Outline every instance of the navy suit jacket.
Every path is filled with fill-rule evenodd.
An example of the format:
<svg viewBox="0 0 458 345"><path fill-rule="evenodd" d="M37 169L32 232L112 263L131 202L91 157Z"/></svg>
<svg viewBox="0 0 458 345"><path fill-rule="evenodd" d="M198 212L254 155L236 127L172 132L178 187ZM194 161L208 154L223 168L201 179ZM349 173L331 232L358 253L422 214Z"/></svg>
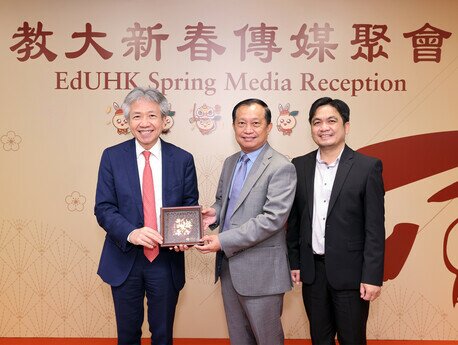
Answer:
<svg viewBox="0 0 458 345"><path fill-rule="evenodd" d="M382 176L382 162L378 159L360 154L345 145L336 174L329 203L325 231L325 252L326 272L329 284L336 289L359 289L361 282L381 286L383 280L385 232L384 221L384 188ZM295 200L288 220L287 239L289 257L292 270L300 269L301 280L306 284L311 284L315 277L315 270L312 246L312 230L314 182L317 150L292 160L297 172L297 186Z"/></svg>
<svg viewBox="0 0 458 345"><path fill-rule="evenodd" d="M134 263L137 253L143 253L143 247L133 245L127 241L127 237L131 231L144 226L142 199L135 146L135 138L104 150L100 164L96 194L95 214L99 225L107 232L100 260L98 273L105 282L113 286L119 286L126 280ZM162 162L162 199L163 207L180 206L190 206L198 204L198 190L196 172L193 158L191 154L176 146L161 140ZM175 287L179 291L184 285L185 280L184 265L184 254L172 251L170 263Z"/></svg>

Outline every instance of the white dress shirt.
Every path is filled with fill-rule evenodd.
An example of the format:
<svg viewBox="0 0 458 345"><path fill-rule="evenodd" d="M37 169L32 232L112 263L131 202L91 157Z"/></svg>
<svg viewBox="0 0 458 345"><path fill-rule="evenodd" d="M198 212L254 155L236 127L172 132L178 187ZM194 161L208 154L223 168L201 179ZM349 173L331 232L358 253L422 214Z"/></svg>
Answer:
<svg viewBox="0 0 458 345"><path fill-rule="evenodd" d="M312 229L312 249L315 254L325 254L325 231L328 208L332 190L342 151L334 162L328 165L321 158L320 150L317 150L314 183L313 210Z"/></svg>
<svg viewBox="0 0 458 345"><path fill-rule="evenodd" d="M161 142L159 138L155 145L149 150L151 153L149 160L152 171L155 196L156 215L158 227L157 231L160 231L160 209L162 206L162 163L161 146ZM143 154L144 148L135 140L138 171L140 182L140 187L143 194L143 172L145 165L145 158Z"/></svg>

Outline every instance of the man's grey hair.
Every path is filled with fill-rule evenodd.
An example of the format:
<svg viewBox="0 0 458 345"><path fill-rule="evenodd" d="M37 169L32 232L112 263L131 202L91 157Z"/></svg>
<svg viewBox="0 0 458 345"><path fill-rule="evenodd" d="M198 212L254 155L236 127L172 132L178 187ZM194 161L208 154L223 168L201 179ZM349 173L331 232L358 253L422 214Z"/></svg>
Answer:
<svg viewBox="0 0 458 345"><path fill-rule="evenodd" d="M136 87L127 95L121 107L124 115L127 120L129 117L131 108L131 104L138 100L143 99L151 101L157 103L160 107L162 117L169 115L170 107L168 102L164 95L156 89L148 88Z"/></svg>

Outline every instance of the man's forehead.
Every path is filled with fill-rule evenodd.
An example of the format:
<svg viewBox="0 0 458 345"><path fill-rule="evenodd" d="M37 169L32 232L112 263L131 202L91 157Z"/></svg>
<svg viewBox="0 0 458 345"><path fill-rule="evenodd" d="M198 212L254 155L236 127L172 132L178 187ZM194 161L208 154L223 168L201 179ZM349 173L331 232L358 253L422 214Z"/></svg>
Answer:
<svg viewBox="0 0 458 345"><path fill-rule="evenodd" d="M264 113L264 108L260 105L256 103L251 103L253 104L245 104L238 107L236 111L236 114L245 113L254 113L252 112L260 113L258 112Z"/></svg>
<svg viewBox="0 0 458 345"><path fill-rule="evenodd" d="M265 116L264 112L256 111L250 111L246 112L242 111L242 112L237 111L236 115L236 119L243 119L245 120L252 119L256 120L265 118Z"/></svg>
<svg viewBox="0 0 458 345"><path fill-rule="evenodd" d="M140 104L138 102L134 102L131 106L131 111L138 112L142 111L140 110L145 110L149 112L154 112L159 109L160 111L160 107L157 103L153 102L149 102Z"/></svg>
<svg viewBox="0 0 458 345"><path fill-rule="evenodd" d="M334 108L334 111L320 111L322 112L317 111L312 118L312 120L317 118L322 119L339 118L337 119L341 118L340 114Z"/></svg>
<svg viewBox="0 0 458 345"><path fill-rule="evenodd" d="M312 117L338 117L341 115L338 113L334 113L326 112L324 113L317 113Z"/></svg>

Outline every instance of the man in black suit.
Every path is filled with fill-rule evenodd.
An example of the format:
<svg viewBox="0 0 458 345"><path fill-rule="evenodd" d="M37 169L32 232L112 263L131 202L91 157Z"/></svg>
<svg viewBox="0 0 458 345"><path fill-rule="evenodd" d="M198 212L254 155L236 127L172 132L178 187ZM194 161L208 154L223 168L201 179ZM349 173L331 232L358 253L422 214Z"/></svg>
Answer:
<svg viewBox="0 0 458 345"><path fill-rule="evenodd" d="M366 326L369 309L369 302L374 300L380 295L383 277L385 232L384 225L384 188L382 176L382 162L378 159L366 156L354 151L345 144L345 138L349 131L349 107L343 101L324 97L314 102L309 113L312 137L319 149L292 160L297 172L297 188L294 202L288 222L287 240L292 279L296 283L302 282L303 301L310 324L310 331L313 345L336 344L334 339L337 334L340 345L366 344Z"/></svg>

